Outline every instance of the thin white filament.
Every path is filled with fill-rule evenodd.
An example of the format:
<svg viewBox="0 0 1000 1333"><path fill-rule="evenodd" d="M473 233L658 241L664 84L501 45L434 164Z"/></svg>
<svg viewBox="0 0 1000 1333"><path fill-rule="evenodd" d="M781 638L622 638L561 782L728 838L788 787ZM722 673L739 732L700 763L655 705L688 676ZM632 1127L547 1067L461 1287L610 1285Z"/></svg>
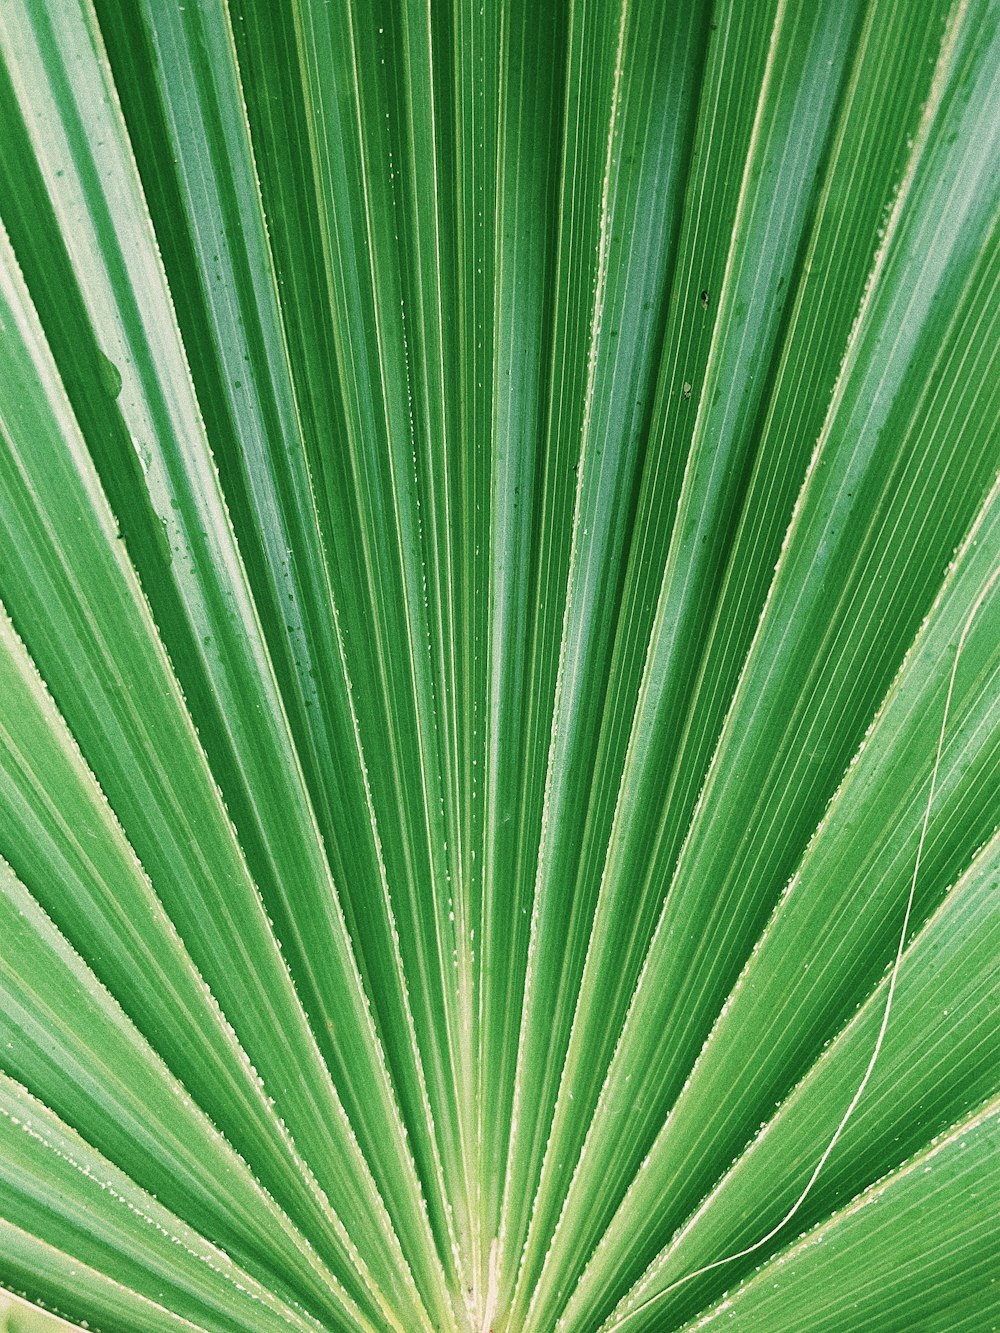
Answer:
<svg viewBox="0 0 1000 1333"><path fill-rule="evenodd" d="M863 1076L841 1119L800 1194L781 1219L752 1245L713 1261L682 1276L606 1326L607 1333L611 1333L639 1313L690 1281L727 1264L751 1255L771 1241L796 1215L806 1200L862 1097L869 1082L882 1048L900 972L931 811L933 804L958 666L968 633L979 610L1000 576L1000 565L992 573L977 597L963 625L952 664L929 788L910 885L894 960L890 975L881 1022L872 1053Z"/></svg>

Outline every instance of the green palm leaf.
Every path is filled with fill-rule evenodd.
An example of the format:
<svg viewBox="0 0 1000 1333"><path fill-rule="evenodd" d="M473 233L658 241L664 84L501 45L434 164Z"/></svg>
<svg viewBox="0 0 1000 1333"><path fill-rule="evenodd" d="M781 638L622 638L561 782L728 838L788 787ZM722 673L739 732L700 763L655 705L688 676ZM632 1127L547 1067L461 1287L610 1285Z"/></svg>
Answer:
<svg viewBox="0 0 1000 1333"><path fill-rule="evenodd" d="M0 13L0 524L0 820L0 1285L87 1327L111 1330L671 1330L988 1330L1000 1319L1000 1027L996 1002L1000 857L1000 303L1000 10L989 0L718 3L347 0L10 0Z"/></svg>

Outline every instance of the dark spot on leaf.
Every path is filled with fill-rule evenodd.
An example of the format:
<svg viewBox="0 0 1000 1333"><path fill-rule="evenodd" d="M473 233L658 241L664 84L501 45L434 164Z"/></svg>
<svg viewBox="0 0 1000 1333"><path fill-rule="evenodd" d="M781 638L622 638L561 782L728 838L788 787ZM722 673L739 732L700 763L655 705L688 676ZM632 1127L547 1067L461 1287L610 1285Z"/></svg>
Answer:
<svg viewBox="0 0 1000 1333"><path fill-rule="evenodd" d="M115 399L119 396L122 388L122 377L116 365L100 351L98 351L100 376L102 384L108 394Z"/></svg>

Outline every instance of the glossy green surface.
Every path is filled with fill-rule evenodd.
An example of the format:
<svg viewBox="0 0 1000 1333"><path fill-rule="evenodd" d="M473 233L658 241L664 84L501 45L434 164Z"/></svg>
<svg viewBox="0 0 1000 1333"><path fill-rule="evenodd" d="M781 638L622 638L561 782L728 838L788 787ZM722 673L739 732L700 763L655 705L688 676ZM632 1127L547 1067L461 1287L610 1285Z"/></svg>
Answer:
<svg viewBox="0 0 1000 1333"><path fill-rule="evenodd" d="M983 1333L999 1321L1000 910L1000 9L990 0L712 2L467 0L6 0L0 27L0 1284L93 1330L347 1329L484 1333L710 1328ZM786 1222L863 1081L873 1071L822 1169Z"/></svg>

